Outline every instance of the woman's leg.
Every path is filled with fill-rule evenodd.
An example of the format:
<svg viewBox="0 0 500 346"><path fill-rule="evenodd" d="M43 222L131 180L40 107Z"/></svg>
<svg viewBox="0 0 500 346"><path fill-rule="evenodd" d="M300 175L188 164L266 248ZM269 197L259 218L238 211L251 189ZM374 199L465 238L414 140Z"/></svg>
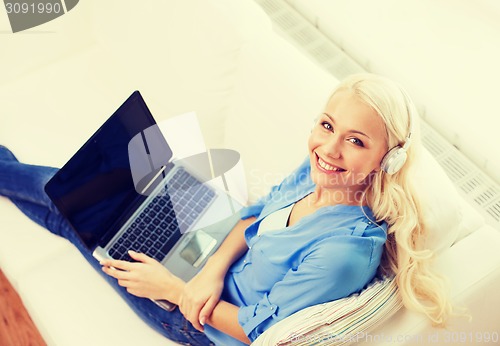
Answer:
<svg viewBox="0 0 500 346"><path fill-rule="evenodd" d="M7 197L15 204L30 218L37 223L55 233L64 236L58 232L64 220L43 190L46 183L57 171L57 168L27 165L18 162L17 158L6 148L0 145L0 195Z"/></svg>
<svg viewBox="0 0 500 346"><path fill-rule="evenodd" d="M56 168L37 166L20 163L7 148L0 146L0 195L7 197L24 213L32 220L54 233L67 239L74 244L86 259L115 289L125 300L134 311L150 325L171 340L190 345L210 345L209 341L204 334L197 331L191 325L182 315L177 308L174 312L166 312L148 299L141 298L131 295L112 278L103 273L98 261L91 255L91 251L85 246L58 211L46 194L44 188L47 181L57 172Z"/></svg>

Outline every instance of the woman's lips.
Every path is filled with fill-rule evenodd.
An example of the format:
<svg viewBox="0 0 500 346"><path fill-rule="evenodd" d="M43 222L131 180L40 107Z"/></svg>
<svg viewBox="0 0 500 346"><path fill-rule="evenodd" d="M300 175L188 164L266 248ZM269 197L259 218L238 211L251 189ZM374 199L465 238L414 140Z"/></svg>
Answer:
<svg viewBox="0 0 500 346"><path fill-rule="evenodd" d="M326 162L322 159L315 152L316 157L317 167L322 171L329 174L341 173L346 171L346 170L340 167L331 164Z"/></svg>

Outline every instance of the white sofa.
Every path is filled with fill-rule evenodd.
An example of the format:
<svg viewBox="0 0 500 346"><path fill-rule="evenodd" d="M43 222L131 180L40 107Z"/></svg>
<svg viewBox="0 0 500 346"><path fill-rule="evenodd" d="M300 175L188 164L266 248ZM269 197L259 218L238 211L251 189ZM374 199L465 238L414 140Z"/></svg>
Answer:
<svg viewBox="0 0 500 346"><path fill-rule="evenodd" d="M33 163L61 166L134 89L140 90L155 117L159 121L186 111L196 111L207 147L224 147L239 150L247 177L249 199L253 200L298 164L305 155L305 145L312 119L322 108L330 92L338 81L315 65L281 37L275 34L270 21L257 4L250 0L214 0L152 1L95 0L81 2L71 12L27 34L1 35L1 44L9 49L2 56L0 90L0 143L9 146L21 160ZM173 345L140 320L69 243L46 232L23 216L8 200L0 198L0 266L20 295L48 345ZM435 233L430 245L440 251L437 264L450 281L453 298L457 303L467 306L473 318L471 323L461 319L454 320L448 331L433 329L421 315L402 309L371 332L375 340L365 339L366 344L382 344L390 337L402 344L416 343L415 338L452 338L448 344L464 344L459 337L479 338L474 334L498 331L500 314L500 252L500 233L492 228L458 195L433 159L428 156L421 173L422 189L428 192L428 201Z"/></svg>

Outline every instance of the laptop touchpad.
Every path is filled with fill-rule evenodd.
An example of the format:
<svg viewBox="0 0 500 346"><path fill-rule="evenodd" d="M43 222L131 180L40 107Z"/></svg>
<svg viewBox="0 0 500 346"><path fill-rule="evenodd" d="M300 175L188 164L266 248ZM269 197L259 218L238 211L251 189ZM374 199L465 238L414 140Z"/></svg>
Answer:
<svg viewBox="0 0 500 346"><path fill-rule="evenodd" d="M181 257L184 259L195 268L199 267L211 252L217 243L216 239L215 239L203 231L199 230L194 233L194 235L180 252Z"/></svg>

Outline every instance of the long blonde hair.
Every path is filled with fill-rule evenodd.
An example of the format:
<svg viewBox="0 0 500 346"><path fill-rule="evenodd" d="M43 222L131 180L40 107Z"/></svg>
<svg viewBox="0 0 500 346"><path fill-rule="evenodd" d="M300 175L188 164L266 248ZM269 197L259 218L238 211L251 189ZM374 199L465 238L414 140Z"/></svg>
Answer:
<svg viewBox="0 0 500 346"><path fill-rule="evenodd" d="M411 120L413 125L410 145L407 151L407 160L400 171L390 176L381 170L373 174L371 183L365 191L365 198L378 222L386 221L388 225L387 239L381 265L379 269L382 274L395 274L400 293L405 307L426 314L434 325L444 327L446 321L453 311L444 279L432 270L433 251L424 248L424 243L428 232L417 189L412 183L412 177L416 163L419 159L421 147L417 111L415 106L404 90L399 85L384 77L367 73L351 75L340 83L335 92L341 90L349 90L374 109L383 120L386 127L388 150L398 145L402 145L408 135Z"/></svg>

